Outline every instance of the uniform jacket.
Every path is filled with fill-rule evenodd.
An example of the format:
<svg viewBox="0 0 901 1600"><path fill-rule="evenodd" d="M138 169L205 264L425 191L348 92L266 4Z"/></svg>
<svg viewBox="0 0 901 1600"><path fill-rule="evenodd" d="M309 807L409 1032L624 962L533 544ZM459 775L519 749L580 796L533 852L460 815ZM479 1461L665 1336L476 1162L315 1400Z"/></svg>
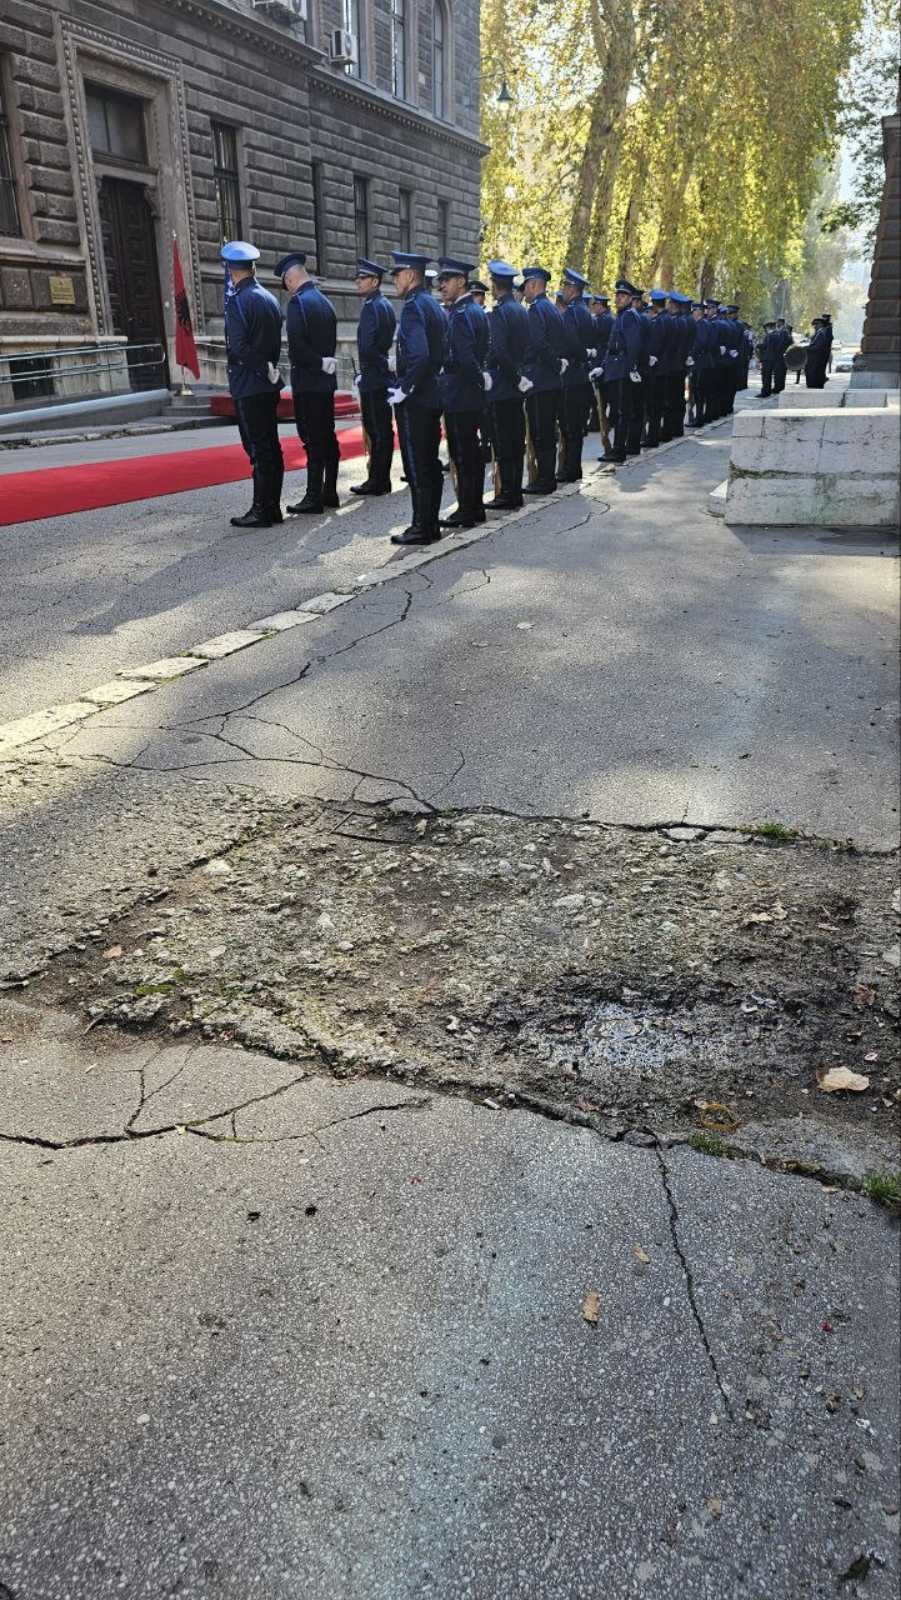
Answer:
<svg viewBox="0 0 901 1600"><path fill-rule="evenodd" d="M499 298L488 317L490 346L487 369L493 380L488 402L503 401L521 397L518 385L523 372L530 345L529 317L526 308L509 293Z"/></svg>
<svg viewBox="0 0 901 1600"><path fill-rule="evenodd" d="M609 383L628 377L630 371L639 370L643 351L643 333L640 316L632 307L627 307L616 315L604 363L603 382Z"/></svg>
<svg viewBox="0 0 901 1600"><path fill-rule="evenodd" d="M819 379L825 376L828 361L829 349L829 340L825 327L820 327L814 333L807 348L805 360L805 371L806 375Z"/></svg>
<svg viewBox="0 0 901 1600"><path fill-rule="evenodd" d="M691 354L693 358L695 374L707 373L713 369L719 358L718 341L715 336L716 332L713 321L703 318L694 324L694 342Z"/></svg>
<svg viewBox="0 0 901 1600"><path fill-rule="evenodd" d="M337 338L337 320L334 308L312 281L306 281L291 297L287 305L286 324L291 373L292 391L323 394L335 393L337 377L322 371L322 357L335 357Z"/></svg>
<svg viewBox="0 0 901 1600"><path fill-rule="evenodd" d="M652 356L656 358L655 365L649 369L655 377L662 376L675 370L673 362L676 351L674 337L676 330L673 325L675 320L668 317L666 313L661 313L648 317L648 359Z"/></svg>
<svg viewBox="0 0 901 1600"><path fill-rule="evenodd" d="M436 412L443 409L438 377L444 364L447 341L447 318L425 285L418 285L405 296L399 323L397 346L397 384L408 397L409 404Z"/></svg>
<svg viewBox="0 0 901 1600"><path fill-rule="evenodd" d="M696 342L696 325L690 311L680 314L678 321L680 325L681 337L679 370L686 370L688 357L691 357L693 361Z"/></svg>
<svg viewBox="0 0 901 1600"><path fill-rule="evenodd" d="M278 300L253 278L241 282L234 294L228 296L225 306L225 331L230 394L236 399L277 392L281 387L281 382L273 384L268 377L267 368L269 362L277 366L281 350L283 317Z"/></svg>
<svg viewBox="0 0 901 1600"><path fill-rule="evenodd" d="M560 360L565 354L565 337L561 315L543 293L530 303L528 309L528 322L530 337L530 345L524 367L524 375L530 379L536 392L559 389L561 384Z"/></svg>
<svg viewBox="0 0 901 1600"><path fill-rule="evenodd" d="M597 350L595 321L583 297L578 296L564 307L562 318L565 342L563 350L569 364L562 376L562 384L565 389L587 384L589 368L594 366L596 357L588 357L588 349Z"/></svg>
<svg viewBox="0 0 901 1600"><path fill-rule="evenodd" d="M449 306L446 325L447 345L443 369L440 378L442 409L445 413L477 411L482 408L485 398L483 372L489 351L489 328L487 312L466 293Z"/></svg>
<svg viewBox="0 0 901 1600"><path fill-rule="evenodd" d="M609 341L614 321L614 316L608 309L595 315L597 359L592 365L602 364Z"/></svg>
<svg viewBox="0 0 901 1600"><path fill-rule="evenodd" d="M388 354L396 331L396 318L393 306L377 289L363 301L358 323L357 338L360 379L359 388L361 393L388 387L394 380L388 365Z"/></svg>

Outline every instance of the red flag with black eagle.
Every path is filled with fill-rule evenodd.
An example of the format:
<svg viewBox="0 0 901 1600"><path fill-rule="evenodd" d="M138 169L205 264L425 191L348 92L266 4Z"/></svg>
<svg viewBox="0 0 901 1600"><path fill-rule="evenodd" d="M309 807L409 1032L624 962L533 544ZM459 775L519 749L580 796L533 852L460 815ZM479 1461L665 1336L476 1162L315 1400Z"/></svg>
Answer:
<svg viewBox="0 0 901 1600"><path fill-rule="evenodd" d="M176 323L175 330L175 355L176 363L191 372L196 379L200 377L196 346L193 331L190 307L181 264L177 238L173 237L173 288Z"/></svg>

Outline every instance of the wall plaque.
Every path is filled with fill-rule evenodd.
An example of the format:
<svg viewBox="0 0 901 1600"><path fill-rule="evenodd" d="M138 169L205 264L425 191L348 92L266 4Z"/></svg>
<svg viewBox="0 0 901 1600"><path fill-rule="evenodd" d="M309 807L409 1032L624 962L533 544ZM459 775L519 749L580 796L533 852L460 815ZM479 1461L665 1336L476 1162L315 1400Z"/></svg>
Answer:
<svg viewBox="0 0 901 1600"><path fill-rule="evenodd" d="M56 305L73 306L76 302L74 279L67 275L50 275L49 280L50 295L52 304Z"/></svg>

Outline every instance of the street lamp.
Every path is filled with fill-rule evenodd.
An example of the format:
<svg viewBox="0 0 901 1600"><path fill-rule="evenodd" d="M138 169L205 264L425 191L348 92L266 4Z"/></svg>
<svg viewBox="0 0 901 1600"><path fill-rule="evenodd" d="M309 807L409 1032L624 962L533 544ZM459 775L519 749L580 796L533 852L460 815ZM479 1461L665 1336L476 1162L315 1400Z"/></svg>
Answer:
<svg viewBox="0 0 901 1600"><path fill-rule="evenodd" d="M499 109L505 114L507 113L514 102L514 97L509 88L505 77L504 77L495 102Z"/></svg>

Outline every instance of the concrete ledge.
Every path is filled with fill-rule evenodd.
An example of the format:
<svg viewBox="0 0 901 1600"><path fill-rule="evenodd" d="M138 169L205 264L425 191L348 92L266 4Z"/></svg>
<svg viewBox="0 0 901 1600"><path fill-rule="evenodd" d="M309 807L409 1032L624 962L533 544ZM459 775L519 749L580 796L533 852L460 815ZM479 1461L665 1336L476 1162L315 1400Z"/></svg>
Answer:
<svg viewBox="0 0 901 1600"><path fill-rule="evenodd" d="M707 496L707 508L710 514L724 519L726 511L727 493L729 486L729 479L720 482Z"/></svg>
<svg viewBox="0 0 901 1600"><path fill-rule="evenodd" d="M158 416L168 409L172 395L167 388L146 391L121 393L90 400L84 400L50 406L13 410L0 413L0 435L70 427L74 424L81 424L87 427L118 422L133 422L138 419Z"/></svg>
<svg viewBox="0 0 901 1600"><path fill-rule="evenodd" d="M896 408L834 407L817 406L764 413L739 413L735 416L725 515L727 523L791 525L807 524L840 527L894 526L899 518L899 450L901 446L901 418Z"/></svg>

